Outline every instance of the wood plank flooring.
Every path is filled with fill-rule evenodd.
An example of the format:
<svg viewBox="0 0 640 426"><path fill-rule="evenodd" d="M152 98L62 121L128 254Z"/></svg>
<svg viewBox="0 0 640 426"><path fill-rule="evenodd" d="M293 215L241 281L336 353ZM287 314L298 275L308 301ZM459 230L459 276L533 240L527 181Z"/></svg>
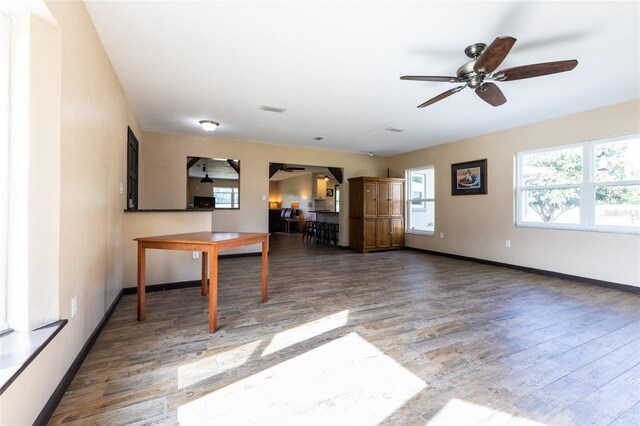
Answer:
<svg viewBox="0 0 640 426"><path fill-rule="evenodd" d="M300 243L300 234L272 235L269 275L270 301L260 304L260 258L223 259L219 266L219 330L211 336L207 331L207 302L197 288L147 293L147 321L136 322L136 295L124 296L50 420L51 424L369 424L449 425L469 424L640 425L640 296L598 287L410 251L360 254L345 250Z"/></svg>

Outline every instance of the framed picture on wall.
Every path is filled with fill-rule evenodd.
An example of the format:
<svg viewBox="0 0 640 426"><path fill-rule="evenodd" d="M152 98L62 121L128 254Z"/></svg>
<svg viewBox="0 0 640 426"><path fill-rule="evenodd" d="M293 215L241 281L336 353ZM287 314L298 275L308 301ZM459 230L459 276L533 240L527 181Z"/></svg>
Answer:
<svg viewBox="0 0 640 426"><path fill-rule="evenodd" d="M452 195L464 195L487 194L487 159L456 163L451 165L451 188Z"/></svg>
<svg viewBox="0 0 640 426"><path fill-rule="evenodd" d="M326 197L333 197L334 195L334 189L326 189Z"/></svg>

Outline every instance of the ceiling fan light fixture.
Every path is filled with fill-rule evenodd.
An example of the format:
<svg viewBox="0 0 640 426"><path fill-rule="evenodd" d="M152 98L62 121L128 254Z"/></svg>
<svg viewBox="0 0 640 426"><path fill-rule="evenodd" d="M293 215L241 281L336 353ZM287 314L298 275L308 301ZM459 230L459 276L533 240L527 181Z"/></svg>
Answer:
<svg viewBox="0 0 640 426"><path fill-rule="evenodd" d="M199 123L205 131L209 132L213 132L219 125L219 123L209 120L200 120Z"/></svg>

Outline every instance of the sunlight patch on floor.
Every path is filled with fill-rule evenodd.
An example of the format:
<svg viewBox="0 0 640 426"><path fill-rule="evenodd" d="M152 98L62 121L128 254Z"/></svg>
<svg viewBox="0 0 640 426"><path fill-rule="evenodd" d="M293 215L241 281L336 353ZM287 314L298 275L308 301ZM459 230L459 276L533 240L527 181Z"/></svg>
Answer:
<svg viewBox="0 0 640 426"><path fill-rule="evenodd" d="M375 424L381 422L427 386L423 381L355 333L351 333L216 391L178 408L178 419L181 425L210 424L291 424Z"/></svg>
<svg viewBox="0 0 640 426"><path fill-rule="evenodd" d="M232 349L219 354L213 355L189 364L178 367L178 388L182 389L230 370L245 364L257 349L262 340L258 340Z"/></svg>
<svg viewBox="0 0 640 426"><path fill-rule="evenodd" d="M516 414L512 414L462 400L453 398L443 407L439 411L428 423L429 426L473 425L492 426L544 426L544 424L528 419Z"/></svg>
<svg viewBox="0 0 640 426"><path fill-rule="evenodd" d="M296 327L279 333L274 336L267 348L263 351L262 356L265 356L285 348L317 336L324 333L346 325L348 321L349 310L345 310Z"/></svg>

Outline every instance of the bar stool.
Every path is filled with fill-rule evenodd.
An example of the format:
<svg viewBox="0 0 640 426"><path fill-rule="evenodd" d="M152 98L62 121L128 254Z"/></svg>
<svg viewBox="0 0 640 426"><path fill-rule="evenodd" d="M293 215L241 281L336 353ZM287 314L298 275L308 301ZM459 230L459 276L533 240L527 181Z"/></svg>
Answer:
<svg viewBox="0 0 640 426"><path fill-rule="evenodd" d="M302 231L302 241L305 242L305 237L307 242L309 242L314 238L317 231L316 230L316 222L314 221L306 221L304 227Z"/></svg>
<svg viewBox="0 0 640 426"><path fill-rule="evenodd" d="M328 245L334 244L337 248L338 244L339 224L337 223L327 223L326 240Z"/></svg>
<svg viewBox="0 0 640 426"><path fill-rule="evenodd" d="M316 227L316 231L314 241L316 244L321 243L319 244L324 244L324 240L326 235L326 229L327 223L325 222L317 222Z"/></svg>

